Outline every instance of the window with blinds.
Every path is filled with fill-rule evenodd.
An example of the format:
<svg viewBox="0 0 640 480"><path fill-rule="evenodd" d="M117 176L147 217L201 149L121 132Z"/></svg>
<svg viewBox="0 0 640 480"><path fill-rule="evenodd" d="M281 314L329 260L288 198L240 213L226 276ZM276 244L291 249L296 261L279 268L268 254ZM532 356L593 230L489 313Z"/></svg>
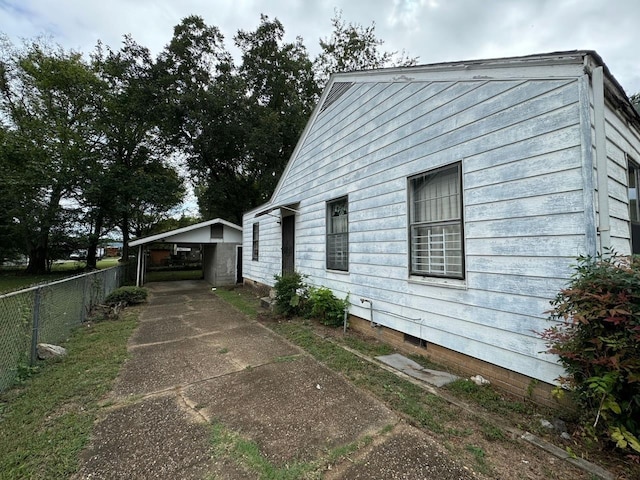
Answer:
<svg viewBox="0 0 640 480"><path fill-rule="evenodd" d="M348 271L348 199L345 197L327 203L326 242L326 269Z"/></svg>
<svg viewBox="0 0 640 480"><path fill-rule="evenodd" d="M457 164L428 172L409 178L410 248L410 273L416 275L445 277L463 279L464 274L461 177L461 164Z"/></svg>

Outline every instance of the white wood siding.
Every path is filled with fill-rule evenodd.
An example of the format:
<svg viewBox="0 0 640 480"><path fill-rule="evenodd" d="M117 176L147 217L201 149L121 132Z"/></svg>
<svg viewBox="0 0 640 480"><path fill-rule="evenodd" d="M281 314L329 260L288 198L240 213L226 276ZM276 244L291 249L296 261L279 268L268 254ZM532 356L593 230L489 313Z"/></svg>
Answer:
<svg viewBox="0 0 640 480"><path fill-rule="evenodd" d="M581 128L579 77L572 79L530 80L492 80L384 82L357 83L313 120L283 180L271 206L300 202L296 223L296 269L307 275L309 283L330 287L340 297L350 294L351 313L369 319L369 311L358 299L372 300L377 323L550 383L562 373L554 357L541 353L546 348L536 333L547 327L548 302L567 281L576 256L588 253L583 168L584 137ZM448 284L408 274L407 177L457 161L462 161L466 279ZM274 216L256 216L260 209L244 215L244 276L271 285L281 266L281 228ZM349 202L349 272L335 272L325 269L325 202L347 195ZM250 260L252 223L260 222L260 256L258 262ZM619 162L621 154L611 152Z"/></svg>

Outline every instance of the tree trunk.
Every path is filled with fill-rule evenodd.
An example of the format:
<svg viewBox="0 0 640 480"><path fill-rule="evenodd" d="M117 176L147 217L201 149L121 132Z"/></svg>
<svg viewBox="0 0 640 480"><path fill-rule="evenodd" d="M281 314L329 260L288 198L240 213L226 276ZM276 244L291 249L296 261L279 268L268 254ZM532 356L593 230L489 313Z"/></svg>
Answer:
<svg viewBox="0 0 640 480"><path fill-rule="evenodd" d="M96 218L95 227L93 232L89 236L88 240L87 263L87 269L97 269L97 251L101 233L103 225L103 215L99 213Z"/></svg>
<svg viewBox="0 0 640 480"><path fill-rule="evenodd" d="M129 217L127 213L123 213L121 228L123 241L122 254L122 261L128 262L129 258Z"/></svg>
<svg viewBox="0 0 640 480"><path fill-rule="evenodd" d="M29 254L29 260L28 265L26 271L27 274L35 274L39 275L47 273L47 251L48 249L46 243L47 243L46 239L41 238L37 245L30 249Z"/></svg>

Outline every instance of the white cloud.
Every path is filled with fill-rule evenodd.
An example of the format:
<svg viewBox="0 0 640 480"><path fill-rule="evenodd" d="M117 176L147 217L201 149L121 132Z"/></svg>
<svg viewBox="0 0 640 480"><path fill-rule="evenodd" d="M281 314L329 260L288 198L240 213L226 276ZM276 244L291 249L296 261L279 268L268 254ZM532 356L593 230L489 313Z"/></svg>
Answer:
<svg viewBox="0 0 640 480"><path fill-rule="evenodd" d="M259 1L255 0L182 0L113 0L98 2L82 0L63 0L53 3L47 0L0 0L0 23L4 32L16 41L20 37L30 38L46 32L64 47L90 52L98 39L117 49L124 34L131 33L136 41L157 53L170 40L173 28L182 18L191 14L201 15L207 23L218 26L224 35L227 47L232 49L234 36L238 29L253 30L258 24L262 12L283 22L288 42L300 34L312 55L318 54L318 39L329 36L334 9L342 9L344 20L367 26L375 21L377 33L389 50L402 50L426 63L541 53L560 50L591 49L598 51L612 72L629 93L640 92L640 68L634 60L636 49L640 42L640 31L635 24L640 16L640 3L636 0L393 0L325 0L312 2L304 0Z"/></svg>

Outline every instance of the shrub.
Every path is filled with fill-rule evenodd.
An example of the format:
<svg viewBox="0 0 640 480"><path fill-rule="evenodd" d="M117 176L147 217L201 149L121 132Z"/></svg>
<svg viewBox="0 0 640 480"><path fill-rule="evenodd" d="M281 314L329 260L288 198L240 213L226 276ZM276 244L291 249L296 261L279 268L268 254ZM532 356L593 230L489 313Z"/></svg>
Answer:
<svg viewBox="0 0 640 480"><path fill-rule="evenodd" d="M342 326L344 319L344 311L348 304L348 297L343 300L336 298L331 290L325 287L310 288L309 298L310 312L311 316L316 317L325 325L332 326Z"/></svg>
<svg viewBox="0 0 640 480"><path fill-rule="evenodd" d="M546 330L540 335L546 340L549 352L558 355L568 375L558 379L563 387L572 390L583 413L583 427L597 437L604 432L622 449L631 448L640 453L640 346L640 256L611 258L579 258L576 270L567 288L562 290L552 302L551 319L560 323Z"/></svg>
<svg viewBox="0 0 640 480"><path fill-rule="evenodd" d="M301 314L304 310L308 296L308 287L304 281L304 276L297 272L287 273L281 275L275 275L276 282L274 288L276 293L275 300L276 311L281 314L289 317Z"/></svg>
<svg viewBox="0 0 640 480"><path fill-rule="evenodd" d="M143 303L147 299L148 291L144 288L132 286L125 286L117 289L110 293L105 299L104 304L111 306L119 305L123 306Z"/></svg>

